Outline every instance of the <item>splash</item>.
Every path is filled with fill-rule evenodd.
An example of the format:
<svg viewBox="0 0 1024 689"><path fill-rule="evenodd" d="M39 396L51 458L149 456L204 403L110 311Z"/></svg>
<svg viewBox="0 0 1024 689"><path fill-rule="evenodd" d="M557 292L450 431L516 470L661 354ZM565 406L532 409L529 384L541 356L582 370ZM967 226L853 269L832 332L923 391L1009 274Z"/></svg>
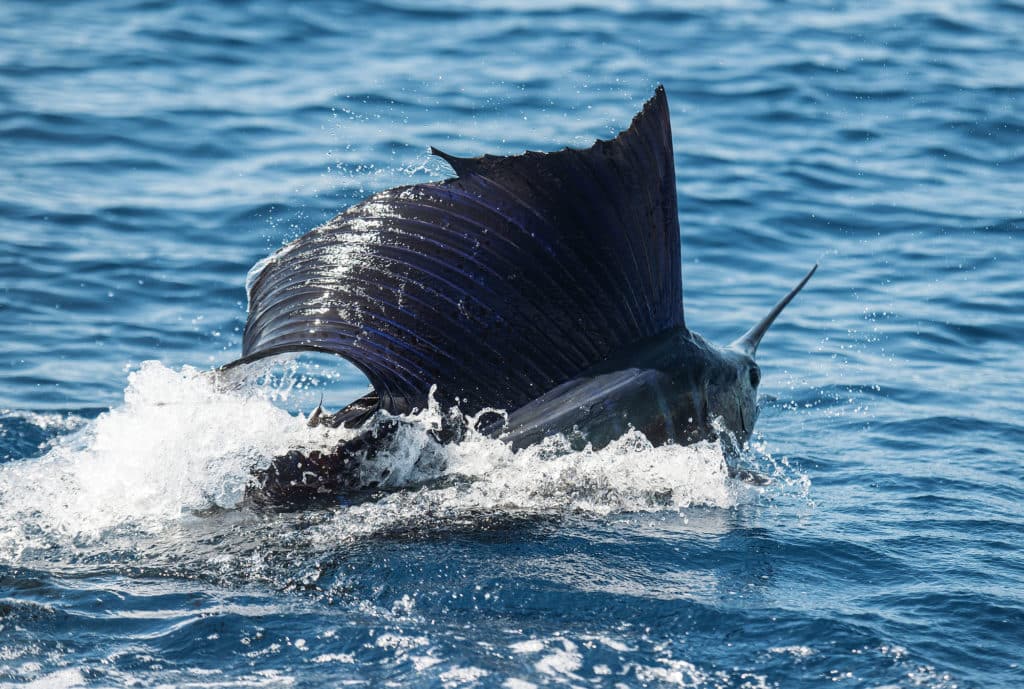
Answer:
<svg viewBox="0 0 1024 689"><path fill-rule="evenodd" d="M170 520L202 509L236 506L241 499L253 468L292 447L304 447L323 440L300 419L274 406L265 394L221 389L211 374L187 367L177 372L156 362L147 362L129 376L123 404L108 411L70 435L58 438L44 457L8 463L0 467L0 554L56 539L96 539L109 529L125 526L149 531L161 529Z"/></svg>
<svg viewBox="0 0 1024 689"><path fill-rule="evenodd" d="M210 373L187 367L175 371L157 362L147 362L129 376L123 403L56 440L43 457L0 465L0 558L10 561L25 550L69 543L95 542L111 532L160 532L185 517L240 506L254 471L290 450L328 448L356 431L308 427L304 418L276 406L289 384L247 384L230 387ZM501 514L608 513L677 510L697 505L729 507L737 503L739 487L728 479L724 457L717 444L653 447L640 432L630 432L603 449L575 450L559 436L516 452L503 442L472 432L459 444L441 446L431 436L441 425L445 413L434 403L420 413L399 418L401 429L364 470L368 476L388 475L377 500L349 506L338 505L331 521L332 537L367 535L408 522Z"/></svg>

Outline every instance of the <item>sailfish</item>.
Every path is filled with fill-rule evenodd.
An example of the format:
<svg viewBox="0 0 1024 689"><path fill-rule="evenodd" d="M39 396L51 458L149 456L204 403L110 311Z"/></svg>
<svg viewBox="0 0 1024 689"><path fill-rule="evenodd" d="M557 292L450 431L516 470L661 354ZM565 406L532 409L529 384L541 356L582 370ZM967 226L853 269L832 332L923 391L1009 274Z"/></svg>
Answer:
<svg viewBox="0 0 1024 689"><path fill-rule="evenodd" d="M357 487L358 466L387 439L373 420L383 411L392 419L426 407L431 394L444 409L455 405L467 417L492 408L507 413L489 416L478 429L519 449L561 433L599 449L634 428L656 446L726 438L734 448L748 442L758 415L757 392L762 374L754 358L765 331L813 275L817 265L758 323L729 345L720 348L686 327L684 318L679 217L672 137L666 92L660 85L624 132L583 149L460 158L432 148L456 173L448 180L397 187L373 195L278 250L252 268L247 285L249 305L241 356L226 368L289 352L319 352L340 355L364 373L373 390L334 414L317 411L311 423L367 429L323 452L291 452L258 473L253 493L268 501L292 503ZM438 440L458 440L458 432Z"/></svg>

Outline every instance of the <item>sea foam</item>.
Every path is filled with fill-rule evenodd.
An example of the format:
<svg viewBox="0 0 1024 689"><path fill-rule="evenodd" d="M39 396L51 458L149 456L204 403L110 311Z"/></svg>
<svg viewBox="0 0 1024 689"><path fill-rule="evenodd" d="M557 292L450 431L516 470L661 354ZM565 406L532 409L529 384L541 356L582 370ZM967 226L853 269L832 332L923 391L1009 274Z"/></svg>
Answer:
<svg viewBox="0 0 1024 689"><path fill-rule="evenodd" d="M253 383L231 384L212 372L185 367L177 371L152 360L130 374L122 403L56 440L43 456L0 465L0 554L9 560L27 547L36 548L57 541L95 540L111 529L158 531L184 516L240 507L254 470L292 449L328 448L356 431L308 426L304 417L281 409L282 388ZM717 444L654 447L635 430L604 448L575 450L559 436L517 452L501 441L472 432L460 443L441 446L430 435L450 412L431 403L426 409L399 419L399 431L367 469L367 475L387 475L380 498L353 505L338 504L333 526L353 536L415 519L501 513L518 514L572 512L595 513L677 510L694 505L728 507L736 504L738 488L728 479L725 459Z"/></svg>

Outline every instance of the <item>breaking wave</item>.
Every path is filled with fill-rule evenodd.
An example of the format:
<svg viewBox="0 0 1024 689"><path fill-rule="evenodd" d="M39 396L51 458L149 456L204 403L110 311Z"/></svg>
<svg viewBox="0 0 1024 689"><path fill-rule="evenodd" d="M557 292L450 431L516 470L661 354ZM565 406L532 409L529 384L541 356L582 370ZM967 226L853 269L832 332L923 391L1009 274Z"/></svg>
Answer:
<svg viewBox="0 0 1024 689"><path fill-rule="evenodd" d="M292 383L227 385L210 372L187 367L177 371L151 360L129 375L123 403L91 420L46 418L41 421L67 433L52 439L43 456L0 465L0 559L11 562L30 552L36 556L52 546L98 542L115 532L124 535L163 531L184 519L240 507L255 470L291 449L329 448L355 431L307 426L305 418L277 406L290 392ZM673 511L693 506L733 507L750 488L729 480L724 456L717 444L653 447L640 432L630 432L603 449L575 451L564 438L557 437L517 452L502 442L471 432L461 443L442 446L429 433L440 426L443 412L434 404L404 420L389 446L374 459L376 470L387 469L388 481L374 498L349 505L339 500L319 527L329 531L332 539L361 537L404 525L499 516Z"/></svg>

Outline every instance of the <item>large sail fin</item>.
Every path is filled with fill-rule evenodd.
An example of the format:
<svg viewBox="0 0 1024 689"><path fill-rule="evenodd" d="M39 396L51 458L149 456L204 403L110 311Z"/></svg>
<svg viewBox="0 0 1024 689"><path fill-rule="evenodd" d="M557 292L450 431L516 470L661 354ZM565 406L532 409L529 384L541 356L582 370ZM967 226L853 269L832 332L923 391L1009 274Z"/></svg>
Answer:
<svg viewBox="0 0 1024 689"><path fill-rule="evenodd" d="M673 153L668 107L663 87L659 87L625 132L585 149L500 157L459 158L436 151L458 173L455 179L392 189L372 196L279 250L254 272L249 286L249 311L240 363L280 353L307 350L339 354L364 371L378 395L380 407L398 414L423 405L433 384L445 403L458 398L464 412L486 407L515 409L627 345L683 323L679 233Z"/></svg>

